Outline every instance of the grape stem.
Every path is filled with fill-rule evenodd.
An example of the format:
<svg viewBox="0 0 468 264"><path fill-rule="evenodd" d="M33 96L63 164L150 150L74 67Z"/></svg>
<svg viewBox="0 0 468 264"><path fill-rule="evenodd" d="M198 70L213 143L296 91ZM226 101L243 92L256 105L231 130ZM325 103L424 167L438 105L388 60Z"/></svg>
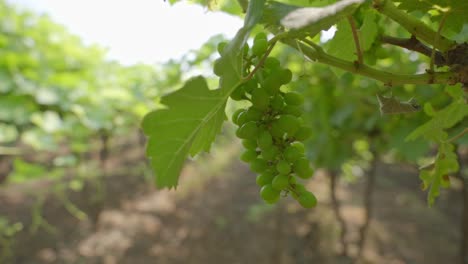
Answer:
<svg viewBox="0 0 468 264"><path fill-rule="evenodd" d="M455 141L463 136L468 133L468 128L466 128L459 133L451 138L446 142L451 143Z"/></svg>
<svg viewBox="0 0 468 264"><path fill-rule="evenodd" d="M408 14L404 11L397 8L394 3L390 0L374 0L373 5L375 9L384 15L390 18L402 26L412 34L435 48L444 52L447 51L457 44L453 41L448 39L442 36L438 37L440 35L427 25L418 19Z"/></svg>
<svg viewBox="0 0 468 264"><path fill-rule="evenodd" d="M307 40L298 41L293 39L284 38L282 42L303 53L307 57L312 60L338 68L342 69L346 71L364 76L383 82L387 86L391 86L407 84L455 84L460 81L456 74L451 72L438 72L410 75L412 74L397 74L376 69L363 64L364 65L357 65L352 62L346 61L328 54L319 46L311 41Z"/></svg>
<svg viewBox="0 0 468 264"><path fill-rule="evenodd" d="M254 68L247 76L242 78L243 83L244 82L250 80L254 75L263 65L266 59L271 52L277 42L278 41L288 35L284 33L280 33L271 39L268 44L269 44L269 46L267 50L260 60Z"/></svg>

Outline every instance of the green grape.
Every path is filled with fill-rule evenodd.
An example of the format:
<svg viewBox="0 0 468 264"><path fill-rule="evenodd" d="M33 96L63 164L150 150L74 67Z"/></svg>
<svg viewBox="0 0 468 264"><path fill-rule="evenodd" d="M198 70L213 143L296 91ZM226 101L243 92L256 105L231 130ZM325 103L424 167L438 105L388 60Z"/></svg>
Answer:
<svg viewBox="0 0 468 264"><path fill-rule="evenodd" d="M251 170L257 173L261 173L265 171L268 167L268 162L265 160L261 158L257 158L253 160L252 160L250 164L250 166Z"/></svg>
<svg viewBox="0 0 468 264"><path fill-rule="evenodd" d="M258 146L262 149L270 147L273 143L273 139L270 133L266 130L264 130L259 134L257 142L258 142Z"/></svg>
<svg viewBox="0 0 468 264"><path fill-rule="evenodd" d="M245 99L245 93L244 89L242 85L239 85L231 94L230 96L232 100L239 101Z"/></svg>
<svg viewBox="0 0 468 264"><path fill-rule="evenodd" d="M254 43L260 40L267 40L267 35L263 32L261 32L257 34L256 35L254 38Z"/></svg>
<svg viewBox="0 0 468 264"><path fill-rule="evenodd" d="M307 191L299 194L298 201L304 208L311 208L316 206L317 202L317 200L315 196L310 192Z"/></svg>
<svg viewBox="0 0 468 264"><path fill-rule="evenodd" d="M284 69L279 72L279 79L281 83L282 84L286 84L290 82L291 82L292 78L292 74L291 70L287 69Z"/></svg>
<svg viewBox="0 0 468 264"><path fill-rule="evenodd" d="M300 120L296 117L292 115L282 115L272 123L277 125L276 126L285 132L289 135L292 135L299 129L300 125Z"/></svg>
<svg viewBox="0 0 468 264"><path fill-rule="evenodd" d="M268 41L265 39L257 39L259 40L255 41L252 47L252 54L259 57L261 56L267 51L268 47Z"/></svg>
<svg viewBox="0 0 468 264"><path fill-rule="evenodd" d="M248 163L253 161L257 158L258 154L255 150L251 149L249 149L244 152L243 153L240 158L243 161Z"/></svg>
<svg viewBox="0 0 468 264"><path fill-rule="evenodd" d="M244 84L244 89L246 93L250 93L256 88L258 83L256 79L253 78L249 80L245 83Z"/></svg>
<svg viewBox="0 0 468 264"><path fill-rule="evenodd" d="M284 95L284 99L287 105L291 105L298 106L302 105L304 102L304 97L302 94L295 92L289 92Z"/></svg>
<svg viewBox="0 0 468 264"><path fill-rule="evenodd" d="M285 174L285 175L289 174L291 170L291 166L288 161L284 160L280 160L276 165L276 167L277 171L281 174Z"/></svg>
<svg viewBox="0 0 468 264"><path fill-rule="evenodd" d="M274 189L271 184L265 184L261 189L260 194L263 200L267 202L272 203L278 200L280 195L280 191Z"/></svg>
<svg viewBox="0 0 468 264"><path fill-rule="evenodd" d="M280 61L277 59L273 57L270 57L266 58L266 59L264 63L265 68L272 69L270 70L275 69L280 67Z"/></svg>
<svg viewBox="0 0 468 264"><path fill-rule="evenodd" d="M269 171L266 171L256 177L256 181L257 185L261 187L267 185L267 184L271 184L274 178L274 174L273 173Z"/></svg>
<svg viewBox="0 0 468 264"><path fill-rule="evenodd" d="M278 147L276 146L272 145L266 148L263 148L261 153L263 158L264 158L267 160L273 161L274 160L277 158L280 152Z"/></svg>
<svg viewBox="0 0 468 264"><path fill-rule="evenodd" d="M256 140L249 139L246 139L242 140L242 145L247 149L251 149L255 150L257 148L257 144Z"/></svg>
<svg viewBox="0 0 468 264"><path fill-rule="evenodd" d="M284 114L295 115L293 116L300 117L302 115L303 111L304 110L300 107L291 105L287 105L282 109L282 113Z"/></svg>
<svg viewBox="0 0 468 264"><path fill-rule="evenodd" d="M218 42L217 49L218 52L221 56L227 44L227 42L220 42L219 44Z"/></svg>
<svg viewBox="0 0 468 264"><path fill-rule="evenodd" d="M310 178L313 174L313 171L309 164L309 161L305 158L300 158L293 163L293 169L297 176L301 178L306 179Z"/></svg>
<svg viewBox="0 0 468 264"><path fill-rule="evenodd" d="M298 130L294 135L294 137L296 140L303 141L309 138L312 134L312 128L307 126L301 126Z"/></svg>
<svg viewBox="0 0 468 264"><path fill-rule="evenodd" d="M242 112L238 115L237 120L237 124L239 127L248 122L249 120L247 118L247 110L246 110Z"/></svg>
<svg viewBox="0 0 468 264"><path fill-rule="evenodd" d="M268 93L263 89L257 88L252 91L252 100L251 98L252 103L252 107L254 107L261 110L265 110L268 108L270 99Z"/></svg>
<svg viewBox="0 0 468 264"><path fill-rule="evenodd" d="M249 51L249 47L248 43L245 43L243 47L243 53L245 57L247 55Z"/></svg>
<svg viewBox="0 0 468 264"><path fill-rule="evenodd" d="M278 75L272 74L273 75L269 75L265 80L262 86L270 95L275 95L279 92L281 85L281 83Z"/></svg>
<svg viewBox="0 0 468 264"><path fill-rule="evenodd" d="M251 107L246 111L246 120L249 121L256 121L260 120L263 116L264 115L263 112L255 108Z"/></svg>
<svg viewBox="0 0 468 264"><path fill-rule="evenodd" d="M270 103L271 104L271 108L276 111L281 111L283 109L284 105L284 101L283 97L279 94L276 94L273 98Z"/></svg>
<svg viewBox="0 0 468 264"><path fill-rule="evenodd" d="M288 176L283 174L279 174L273 178L272 185L273 188L280 191L286 189L289 185L289 178Z"/></svg>
<svg viewBox="0 0 468 264"><path fill-rule="evenodd" d="M292 144L290 145L296 147L303 155L305 152L305 147L303 143L301 142L296 142L298 141L291 143Z"/></svg>
<svg viewBox="0 0 468 264"><path fill-rule="evenodd" d="M285 132L282 127L278 122L275 122L276 120L271 124L270 131L271 135L275 138L283 138Z"/></svg>
<svg viewBox="0 0 468 264"><path fill-rule="evenodd" d="M213 70L213 71L215 75L220 76L223 74L224 70L222 63L223 64L222 56L221 58L219 58L214 61Z"/></svg>
<svg viewBox="0 0 468 264"><path fill-rule="evenodd" d="M293 162L297 160L303 156L303 153L296 147L292 145L288 145L290 146L286 147L283 153L285 159L290 162Z"/></svg>
<svg viewBox="0 0 468 264"><path fill-rule="evenodd" d="M243 108L237 110L233 113L232 118L232 122L237 125L238 125L238 119L239 115L245 111L245 109L241 109Z"/></svg>
<svg viewBox="0 0 468 264"><path fill-rule="evenodd" d="M259 130L256 123L257 122L251 121L244 124L239 128L237 129L236 134L237 137L243 139L252 139L256 138Z"/></svg>
<svg viewBox="0 0 468 264"><path fill-rule="evenodd" d="M289 183L290 185L294 185L297 184L297 181L295 177L289 177Z"/></svg>

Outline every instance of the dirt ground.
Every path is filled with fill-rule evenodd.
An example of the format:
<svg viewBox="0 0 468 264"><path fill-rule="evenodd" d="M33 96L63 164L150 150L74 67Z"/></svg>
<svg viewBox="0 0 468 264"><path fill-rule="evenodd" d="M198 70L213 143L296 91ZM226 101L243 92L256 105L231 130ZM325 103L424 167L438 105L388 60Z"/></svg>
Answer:
<svg viewBox="0 0 468 264"><path fill-rule="evenodd" d="M338 255L338 226L330 206L328 180L325 174L319 173L306 185L318 196L319 204L315 209L303 209L293 200L288 197L275 206L266 205L260 200L254 174L235 157L236 148L225 150L225 159L216 163L208 157L187 164L182 173L180 186L177 191L156 190L143 174L141 153L136 153L125 161L114 161L98 192L96 183L89 183L80 191L66 191L67 196L74 206L86 213L86 219L80 220L71 214L73 207L66 207L59 195L50 195L45 199L41 211L50 228L39 227L34 234L30 230L39 220L30 217L38 200L30 190L48 189L51 182L42 181L8 187L0 190L0 214L14 221L22 221L24 226L11 247L11 257L2 263L26 264L59 263L100 263L109 264L120 263L137 264L142 263L172 264L201 263L205 264L268 263L276 264L303 263L351 263L351 259ZM456 263L460 238L461 198L455 182L452 190L443 192L433 208L427 208L425 194L420 189L416 170L406 166L378 163L374 197L373 217L362 263L425 264ZM360 179L354 184L339 183L338 194L349 231L346 237L351 253L355 255L358 230L364 218L362 199L364 180Z"/></svg>

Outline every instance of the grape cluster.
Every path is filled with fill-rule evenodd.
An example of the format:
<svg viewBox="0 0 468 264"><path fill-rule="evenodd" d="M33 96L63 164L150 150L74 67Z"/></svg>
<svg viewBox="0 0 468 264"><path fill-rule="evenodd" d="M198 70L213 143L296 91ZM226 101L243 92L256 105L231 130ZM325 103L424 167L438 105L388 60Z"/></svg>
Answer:
<svg viewBox="0 0 468 264"><path fill-rule="evenodd" d="M312 129L304 124L302 118L304 98L300 93L282 91L281 87L291 82L292 74L290 70L281 67L279 60L268 56L263 62L259 64L268 48L267 36L262 32L255 36L252 48L244 46L245 75L249 74L253 67L261 65L252 78L237 87L230 96L234 100L247 100L251 102L251 106L245 109L239 109L232 115L232 120L238 127L235 135L241 139L245 150L241 156L241 160L250 164L251 170L257 173L256 183L261 187L260 194L263 200L269 203L276 203L281 195L290 193L303 207L309 208L316 205L316 199L314 195L305 189L304 185L298 182L296 178L307 179L313 175L313 171L305 157L305 150L303 141L310 137ZM224 44L219 44L218 49L221 54Z"/></svg>

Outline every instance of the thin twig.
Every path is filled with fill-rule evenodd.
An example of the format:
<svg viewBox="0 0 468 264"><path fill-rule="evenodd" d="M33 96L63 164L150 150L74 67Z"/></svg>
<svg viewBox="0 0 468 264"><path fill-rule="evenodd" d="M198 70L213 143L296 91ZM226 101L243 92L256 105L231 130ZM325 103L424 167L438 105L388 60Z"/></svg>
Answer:
<svg viewBox="0 0 468 264"><path fill-rule="evenodd" d="M449 143L451 143L455 141L463 136L468 133L468 128L466 128L463 130L458 134L454 136L447 141Z"/></svg>
<svg viewBox="0 0 468 264"><path fill-rule="evenodd" d="M349 24L350 24L354 40L356 49L357 60L359 64L362 64L363 62L363 56L362 54L360 42L357 28L354 20L351 15L347 17Z"/></svg>

